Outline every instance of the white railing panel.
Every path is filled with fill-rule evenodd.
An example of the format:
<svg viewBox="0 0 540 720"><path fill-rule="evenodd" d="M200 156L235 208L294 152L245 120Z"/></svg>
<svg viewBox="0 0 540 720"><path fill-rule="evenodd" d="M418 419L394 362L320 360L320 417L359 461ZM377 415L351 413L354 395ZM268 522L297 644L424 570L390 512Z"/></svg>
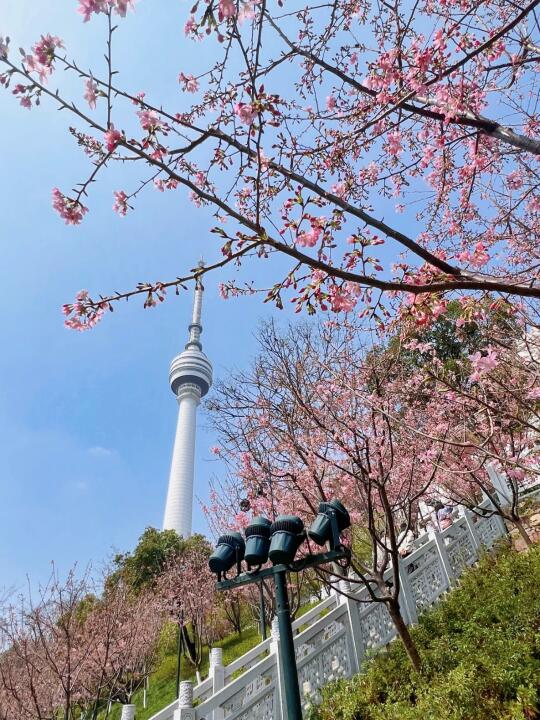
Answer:
<svg viewBox="0 0 540 720"><path fill-rule="evenodd" d="M151 720L173 720L175 711L178 707L178 701L174 699L174 701L161 710L156 713L156 714L152 716Z"/></svg>
<svg viewBox="0 0 540 720"><path fill-rule="evenodd" d="M302 705L305 712L309 705L320 700L319 690L329 682L342 678L350 677L355 666L353 645L347 607L341 604L317 623L300 634L295 640L295 648Z"/></svg>
<svg viewBox="0 0 540 720"><path fill-rule="evenodd" d="M466 567L472 565L477 559L477 553L471 533L469 532L465 518L461 518L449 528L444 531L443 536L450 565L452 572L457 579Z"/></svg>
<svg viewBox="0 0 540 720"><path fill-rule="evenodd" d="M277 659L275 654L271 654L238 678L227 685L219 692L196 708L196 720L212 720L214 710L221 710L225 720L279 720L281 716L279 705Z"/></svg>
<svg viewBox="0 0 540 720"><path fill-rule="evenodd" d="M194 687L193 694L195 700L201 701L211 696L213 692L213 684L212 677L208 677L200 683Z"/></svg>
<svg viewBox="0 0 540 720"><path fill-rule="evenodd" d="M231 681L231 676L240 671L247 671L256 664L261 661L263 655L264 655L270 651L271 638L267 638L266 640L260 643L240 657L225 667L225 681L226 683Z"/></svg>
<svg viewBox="0 0 540 720"><path fill-rule="evenodd" d="M435 603L441 595L449 589L443 566L436 543L432 540L421 548L423 552L416 555L416 553L407 558L404 563L414 602L418 612Z"/></svg>
<svg viewBox="0 0 540 720"><path fill-rule="evenodd" d="M339 596L333 594L319 603L304 614L292 622L293 633L297 633L300 628L318 621L321 615L326 612L335 608L339 600Z"/></svg>
<svg viewBox="0 0 540 720"><path fill-rule="evenodd" d="M480 539L483 545L490 549L501 536L502 533L500 517L495 516L478 518L475 527L475 528Z"/></svg>
<svg viewBox="0 0 540 720"><path fill-rule="evenodd" d="M362 604L358 604L360 629L364 654L367 651L372 651L389 643L396 635L395 628L386 607L384 603L375 601L366 605Z"/></svg>

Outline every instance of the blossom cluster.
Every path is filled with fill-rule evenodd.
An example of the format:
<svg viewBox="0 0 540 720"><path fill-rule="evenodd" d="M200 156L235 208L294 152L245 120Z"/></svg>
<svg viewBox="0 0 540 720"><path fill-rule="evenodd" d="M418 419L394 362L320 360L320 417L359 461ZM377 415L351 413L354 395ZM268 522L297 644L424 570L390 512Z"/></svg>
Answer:
<svg viewBox="0 0 540 720"><path fill-rule="evenodd" d="M62 309L65 317L64 325L68 328L80 331L84 331L92 328L101 320L108 305L107 303L101 303L96 306L92 303L87 290L81 290L76 296L74 304L65 304Z"/></svg>
<svg viewBox="0 0 540 720"><path fill-rule="evenodd" d="M186 75L181 71L178 78L179 83L183 86L183 89L187 92L194 93L199 90L199 83L197 79L193 74Z"/></svg>
<svg viewBox="0 0 540 720"><path fill-rule="evenodd" d="M485 355L478 351L468 357L474 370L469 379L474 382L479 380L486 374L498 366L498 362L497 353L493 347L489 346Z"/></svg>
<svg viewBox="0 0 540 720"><path fill-rule="evenodd" d="M52 73L57 49L65 47L63 42L59 37L48 34L41 36L39 41L32 46L32 54L24 54L23 58L25 68L28 73L37 73L40 83L45 83ZM21 104L25 107L30 108L32 94L36 94L34 86L32 84L25 86L19 83L15 88L13 93L22 95Z"/></svg>
<svg viewBox="0 0 540 720"><path fill-rule="evenodd" d="M88 208L83 205L79 200L70 198L62 193L57 187L52 190L52 203L53 207L60 216L69 225L77 225L81 223L85 214L88 212Z"/></svg>
<svg viewBox="0 0 540 720"><path fill-rule="evenodd" d="M130 206L128 204L128 197L124 190L119 191L114 191L114 199L113 210L121 216L126 216L128 210Z"/></svg>
<svg viewBox="0 0 540 720"><path fill-rule="evenodd" d="M127 13L128 9L133 9L134 7L135 0L79 0L79 6L77 10L83 17L83 22L88 22L93 14L107 13L111 10L121 17L125 17Z"/></svg>

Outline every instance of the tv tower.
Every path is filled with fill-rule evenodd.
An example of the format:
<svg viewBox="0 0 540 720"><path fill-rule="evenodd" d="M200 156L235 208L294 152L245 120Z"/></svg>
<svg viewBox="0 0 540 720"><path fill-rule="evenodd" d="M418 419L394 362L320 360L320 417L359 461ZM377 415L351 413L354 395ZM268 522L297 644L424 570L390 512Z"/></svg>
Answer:
<svg viewBox="0 0 540 720"><path fill-rule="evenodd" d="M201 316L203 293L204 289L201 281L198 277L196 281L192 318L189 328L189 339L184 351L175 357L171 364L169 375L170 386L178 401L178 418L171 465L163 525L163 529L174 529L180 536L187 538L191 535L192 525L193 489L197 408L202 397L206 395L212 383L212 365L202 350L200 339L202 331ZM198 266L203 267L202 261Z"/></svg>

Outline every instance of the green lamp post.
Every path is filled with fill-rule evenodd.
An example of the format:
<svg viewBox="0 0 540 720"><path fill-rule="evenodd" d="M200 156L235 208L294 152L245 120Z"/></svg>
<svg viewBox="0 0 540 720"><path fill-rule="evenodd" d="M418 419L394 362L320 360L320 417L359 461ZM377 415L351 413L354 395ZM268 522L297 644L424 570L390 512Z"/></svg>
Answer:
<svg viewBox="0 0 540 720"><path fill-rule="evenodd" d="M264 578L272 577L274 581L279 632L279 658L282 674L287 720L302 720L302 710L287 586L287 573L298 572L308 568L350 558L350 551L340 543L340 534L351 525L349 513L339 501L333 500L329 503L320 503L318 516L306 534L316 543L321 546L327 543L330 550L317 554L309 554L297 561L293 559L306 537L303 520L295 516L279 515L273 523L263 517L254 518L245 531L246 543L238 532L219 537L215 552L209 558L209 567L217 576L217 590L225 590L257 582L261 588ZM237 576L227 580L225 574L236 565ZM247 563L248 572L241 572L242 559ZM273 567L263 567L269 559Z"/></svg>

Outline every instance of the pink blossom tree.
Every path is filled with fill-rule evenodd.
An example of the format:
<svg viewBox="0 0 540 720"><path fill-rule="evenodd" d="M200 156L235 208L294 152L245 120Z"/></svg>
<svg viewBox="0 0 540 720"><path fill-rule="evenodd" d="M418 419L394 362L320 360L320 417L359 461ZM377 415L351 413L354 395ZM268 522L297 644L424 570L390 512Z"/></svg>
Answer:
<svg viewBox="0 0 540 720"><path fill-rule="evenodd" d="M490 498L494 513L516 527L527 544L531 542L524 526L520 510L521 499L528 486L538 483L540 468L538 451L540 359L538 331L527 326L522 315L506 303L490 302L463 309L458 302L442 317L427 327L420 328L410 323L402 323L385 351L399 354L408 367L410 375L409 387L416 388L411 398L416 401L420 387L424 396L423 411L429 421L427 429L417 428L445 447L439 462L438 487L440 496L469 507L474 512L483 495ZM494 472L503 476L504 498L499 497L493 485ZM410 402L404 394L404 403Z"/></svg>
<svg viewBox="0 0 540 720"><path fill-rule="evenodd" d="M104 24L105 71L84 71L67 51L63 40L48 33L17 57L8 38L0 38L1 83L27 109L45 100L72 115L72 133L92 166L89 175L74 191L53 190L53 207L67 224L78 225L89 211L91 185L110 165L126 161L140 168L141 185L114 192L114 208L121 216L133 210L144 189L181 193L216 217L215 232L218 242L214 259L205 269L178 268L179 276L141 284L129 291L91 298L86 290L64 308L68 327L91 328L116 301L142 293L147 308L158 304L170 288L179 290L190 277L251 257L266 261L280 255L286 261L269 270L265 296L280 307L287 295L299 310L359 311L377 317L397 310L423 323L445 311L447 295L460 294L471 307L486 292L531 300L539 297L538 264L540 198L535 164L540 153L540 117L528 100L538 92L539 30L535 13L539 0L513 2L465 0L378 3L362 0L329 5L264 3L253 0L207 0L195 3L185 18L185 41L204 41L208 70L195 76L189 67L174 68L182 96L168 108L158 98L117 85L112 50L117 21L135 8L129 0L78 0L82 21ZM79 77L85 105L52 83L59 81L58 68ZM246 286L227 281L221 289L224 296L255 290L248 277ZM126 130L134 116L139 126L135 133Z"/></svg>
<svg viewBox="0 0 540 720"><path fill-rule="evenodd" d="M445 437L440 439L445 448L440 462L444 473L439 474L441 493L453 501L465 505L473 511L483 495L490 499L493 512L515 527L527 545L533 543L525 527L520 507L523 496L529 486L537 484L540 478L540 458L538 440L540 409L538 403L540 372L539 357L531 354L531 347L527 340L520 345L507 336L503 338L491 336L489 346L469 356L466 379L460 383L441 371L440 363L433 357L428 366L428 382L433 391L432 399L425 409L433 419L431 432L437 437L441 422L445 427ZM498 493L493 481L493 474L499 474L505 491Z"/></svg>
<svg viewBox="0 0 540 720"><path fill-rule="evenodd" d="M101 617L104 628L108 627L110 620L108 616L112 615L115 625L107 664L97 663L107 669L111 700L130 705L134 694L143 684L151 669L163 623L163 613L153 593L149 592L142 593L135 598L129 596L123 588L116 588L110 597L105 595Z"/></svg>
<svg viewBox="0 0 540 720"><path fill-rule="evenodd" d="M135 598L121 582L98 598L95 594L96 587L87 574L79 579L72 570L63 583L55 571L48 584L39 591L37 599L21 598L18 604L8 604L0 620L0 717L43 720L74 720L83 708L88 719L96 720L104 705L113 700L129 703L133 694L149 672L153 655L163 622L163 615L153 595L143 593Z"/></svg>
<svg viewBox="0 0 540 720"><path fill-rule="evenodd" d="M156 593L163 610L170 619L178 623L188 659L195 669L200 681L200 668L203 658L203 651L208 634L208 628L212 625L213 617L217 610L215 580L208 567L209 548L208 544L198 543L187 548L177 557L171 559L167 568L157 580Z"/></svg>
<svg viewBox="0 0 540 720"><path fill-rule="evenodd" d="M70 572L63 583L54 569L48 584L38 590L37 599L31 596L7 607L0 624L3 652L0 661L0 680L2 701L14 714L10 717L50 719L61 713L64 720L72 720L75 706L86 698L85 675L93 642L83 642L84 632L84 623L79 610L91 587L88 576L77 578L74 571Z"/></svg>
<svg viewBox="0 0 540 720"><path fill-rule="evenodd" d="M367 588L369 602L384 602L415 668L421 667L419 655L403 618L400 595L399 556L405 533L400 535L401 523L407 532L413 528L419 502L433 483L442 446L416 431L425 425L420 402L403 407L403 380L394 359L382 353L366 352L355 339L357 327L348 326L314 329L308 326L296 326L283 336L270 324L260 332L261 353L251 368L218 387L217 396L211 403L222 442L220 454L230 463L238 479L227 495L214 495L212 513L224 521L242 528L250 517L237 500L244 496L253 515L287 513L301 516L307 524L312 522L320 501L338 497L350 511L355 532L351 565L360 583ZM326 577L342 578L342 573L328 567ZM391 566L393 579L389 585L384 575Z"/></svg>
<svg viewBox="0 0 540 720"><path fill-rule="evenodd" d="M152 591L144 591L135 596L127 585L120 581L105 591L100 599L96 601L85 619L83 644L90 649L87 661L85 677L86 694L90 700L87 704L89 719L96 720L103 706L115 701L125 704L131 703L134 692L142 686L151 669L164 619L162 610Z"/></svg>

